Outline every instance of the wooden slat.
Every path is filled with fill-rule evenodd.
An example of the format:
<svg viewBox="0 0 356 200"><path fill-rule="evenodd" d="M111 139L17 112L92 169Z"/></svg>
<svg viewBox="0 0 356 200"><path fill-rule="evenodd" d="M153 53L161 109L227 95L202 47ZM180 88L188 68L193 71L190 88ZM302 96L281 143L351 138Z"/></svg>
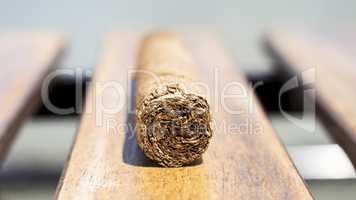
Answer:
<svg viewBox="0 0 356 200"><path fill-rule="evenodd" d="M1 64L0 80L0 161L4 158L16 134L17 130L23 121L39 103L41 83L43 79L48 72L53 63L62 50L64 42L62 36L58 34L52 33L0 33L0 66Z"/></svg>
<svg viewBox="0 0 356 200"><path fill-rule="evenodd" d="M214 37L204 34L191 34L186 37L187 43L197 62L202 68L201 73L211 90L210 101L218 101L212 103L215 128L215 134L210 145L201 162L181 168L163 168L156 165L146 159L138 147L132 129L126 132L121 129L106 128L105 124L116 121L116 125L126 124L132 126L133 113L126 115L127 102L120 112L112 114L106 114L103 118L103 125L98 126L98 116L94 114L105 112L102 108L94 106L99 103L94 99L102 99L109 103L118 102L118 98L113 91L95 93L91 90L86 103L85 111L92 110L83 115L81 123L68 164L57 189L57 199L214 199L312 199L311 195L297 172L259 105L255 104L255 96L234 99L227 105L246 112L249 102L253 101L254 111L250 113L230 114L221 106L220 101L220 92L227 83L240 83L248 90L246 82L242 75L236 71L223 49ZM106 42L104 54L98 67L92 84L101 83L115 80L126 88L128 81L127 71L133 66L137 49L138 37L131 34L112 34ZM214 89L214 77L218 84ZM124 90L129 94L134 90ZM214 75L216 66L218 73Z"/></svg>
<svg viewBox="0 0 356 200"><path fill-rule="evenodd" d="M346 44L340 41L348 41L344 38L340 38L317 34L310 33L304 30L289 30L285 29L274 32L267 37L267 44L272 53L279 61L284 63L292 73L299 74L308 70L314 70L314 75L302 77L304 82L315 84L317 97L316 101L317 105L317 114L336 141L342 146L349 156L355 167L356 165L356 86L355 82L356 74L356 57L355 59L356 48L351 43L355 44L355 31L354 34L346 33L354 36Z"/></svg>

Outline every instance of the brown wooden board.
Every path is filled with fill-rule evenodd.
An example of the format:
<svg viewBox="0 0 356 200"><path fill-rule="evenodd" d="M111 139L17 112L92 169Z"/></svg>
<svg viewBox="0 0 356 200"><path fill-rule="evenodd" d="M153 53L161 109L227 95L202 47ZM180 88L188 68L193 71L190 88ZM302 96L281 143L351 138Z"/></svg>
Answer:
<svg viewBox="0 0 356 200"><path fill-rule="evenodd" d="M166 168L160 167L147 159L138 147L132 129L125 131L122 125L133 126L134 113L127 115L127 107L132 108L133 88L126 88L128 83L132 83L127 73L134 67L137 53L137 47L140 37L131 33L114 33L106 40L104 51L95 74L89 96L87 98L86 106L68 163L57 189L57 199L211 199L312 199L311 195L295 168L284 148L278 139L272 127L255 98L242 74L236 68L215 36L203 33L186 34L185 41L201 69L201 77L211 90L210 98L215 125L213 138L209 147L202 160L191 165L179 168ZM219 98L224 86L230 88L226 93L233 95L242 91L240 85L252 96L232 99L225 105L236 112L240 108L241 114L231 114L220 105ZM123 85L124 93L128 95L130 101L126 103L126 98L119 98L118 94L109 89L105 92L94 92L94 85L107 81L115 81ZM104 109L98 106L98 100L107 102L105 106L114 105L120 101L124 101L123 109L116 113L108 113L101 117L99 113L103 113ZM251 101L254 110L250 113L246 111ZM105 124L116 123L108 129Z"/></svg>
<svg viewBox="0 0 356 200"><path fill-rule="evenodd" d="M0 33L0 107L0 161L4 158L15 136L18 129L26 117L27 117L40 101L40 90L42 81L62 51L64 46L63 36L56 33L39 33Z"/></svg>
<svg viewBox="0 0 356 200"><path fill-rule="evenodd" d="M299 74L312 70L311 76L305 76L302 78L304 82L313 84L316 90L316 101L317 115L335 139L344 149L349 156L355 167L356 165L356 86L355 82L356 78L356 56L355 30L352 38L345 43L346 39L339 37L346 34L317 34L302 30L294 30L282 29L272 33L267 36L266 44L272 55L276 58L294 74ZM351 35L349 31L344 33Z"/></svg>

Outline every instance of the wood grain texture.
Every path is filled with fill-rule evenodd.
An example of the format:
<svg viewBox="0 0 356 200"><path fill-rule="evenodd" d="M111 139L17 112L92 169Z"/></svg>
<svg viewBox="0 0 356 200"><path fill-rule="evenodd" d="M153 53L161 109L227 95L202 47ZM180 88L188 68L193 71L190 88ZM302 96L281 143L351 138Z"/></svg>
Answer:
<svg viewBox="0 0 356 200"><path fill-rule="evenodd" d="M120 129L118 125L125 125L132 126L133 112L127 115L127 107L132 108L132 96L129 102L125 102L124 109L112 114L108 113L102 117L102 125L114 122L117 126L110 128L98 125L98 119L93 112L100 113L105 111L101 108L96 106L95 99L104 99L108 103L118 102L120 98L111 91L95 93L91 90L87 100L86 111L91 110L91 115L88 111L83 116L68 164L57 189L57 199L312 199L311 195L305 185L278 139L271 125L262 111L242 74L236 71L233 64L216 38L207 34L185 34L186 44L193 54L197 65L201 67L201 76L211 92L209 96L215 123L215 134L207 151L204 155L202 160L190 166L178 168L163 168L154 164L145 157L137 145L132 129L128 130ZM139 38L133 34L116 33L111 35L105 43L105 49L93 80L93 84L111 80L116 81L124 86L125 94L132 95L132 88L126 88L131 81L127 73L135 63ZM240 88L245 88L250 96L231 99L227 106L231 109L238 109L242 112L238 114L232 114L220 105L221 92L228 82L231 86L227 93L231 95L235 92L243 92ZM246 110L251 103L254 110L250 112Z"/></svg>
<svg viewBox="0 0 356 200"><path fill-rule="evenodd" d="M16 135L17 130L25 119L37 105L40 100L40 93L41 83L47 73L49 72L50 68L63 50L64 44L63 36L55 33L36 33L0 33L0 66L1 64L0 82L0 161L4 158L12 142Z"/></svg>
<svg viewBox="0 0 356 200"><path fill-rule="evenodd" d="M316 98L317 108L317 114L323 123L335 139L344 149L349 156L355 167L356 165L356 87L355 81L356 75L356 61L355 56L356 50L355 35L356 31L354 30L353 38L346 39L338 37L346 34L336 34L332 37L325 34L317 34L309 32L305 30L291 30L286 29L273 32L267 38L267 46L272 53L272 55L287 66L289 71L296 74L300 74L309 70L314 70L313 76L306 76L302 78L304 82L313 84L316 89L317 99ZM344 33L350 34L349 31Z"/></svg>

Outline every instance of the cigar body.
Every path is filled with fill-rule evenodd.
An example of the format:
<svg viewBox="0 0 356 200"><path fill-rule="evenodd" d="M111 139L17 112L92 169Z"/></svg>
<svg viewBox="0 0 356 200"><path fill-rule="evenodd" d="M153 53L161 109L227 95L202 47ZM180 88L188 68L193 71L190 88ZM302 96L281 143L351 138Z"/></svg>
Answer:
<svg viewBox="0 0 356 200"><path fill-rule="evenodd" d="M146 156L163 166L172 167L177 167L189 164L200 158L207 148L212 135L212 131L210 125L211 119L208 102L200 94L194 85L199 78L196 65L195 65L191 56L184 46L180 38L175 34L171 32L159 32L148 35L142 42L139 54L138 65L138 70L136 74L136 140Z"/></svg>

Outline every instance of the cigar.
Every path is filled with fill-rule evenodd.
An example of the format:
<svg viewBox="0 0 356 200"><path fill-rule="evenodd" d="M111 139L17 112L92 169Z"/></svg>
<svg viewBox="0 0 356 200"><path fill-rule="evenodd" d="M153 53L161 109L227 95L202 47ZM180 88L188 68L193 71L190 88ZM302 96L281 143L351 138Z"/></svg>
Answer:
<svg viewBox="0 0 356 200"><path fill-rule="evenodd" d="M194 161L201 159L202 155L208 147L209 141L212 136L211 121L211 116L208 103L199 90L194 85L199 79L197 67L194 63L192 57L184 46L182 40L175 34L171 32L157 32L151 34L144 38L139 50L138 69L136 76L136 138L139 146L147 157L161 165L167 167L178 167L190 164Z"/></svg>

